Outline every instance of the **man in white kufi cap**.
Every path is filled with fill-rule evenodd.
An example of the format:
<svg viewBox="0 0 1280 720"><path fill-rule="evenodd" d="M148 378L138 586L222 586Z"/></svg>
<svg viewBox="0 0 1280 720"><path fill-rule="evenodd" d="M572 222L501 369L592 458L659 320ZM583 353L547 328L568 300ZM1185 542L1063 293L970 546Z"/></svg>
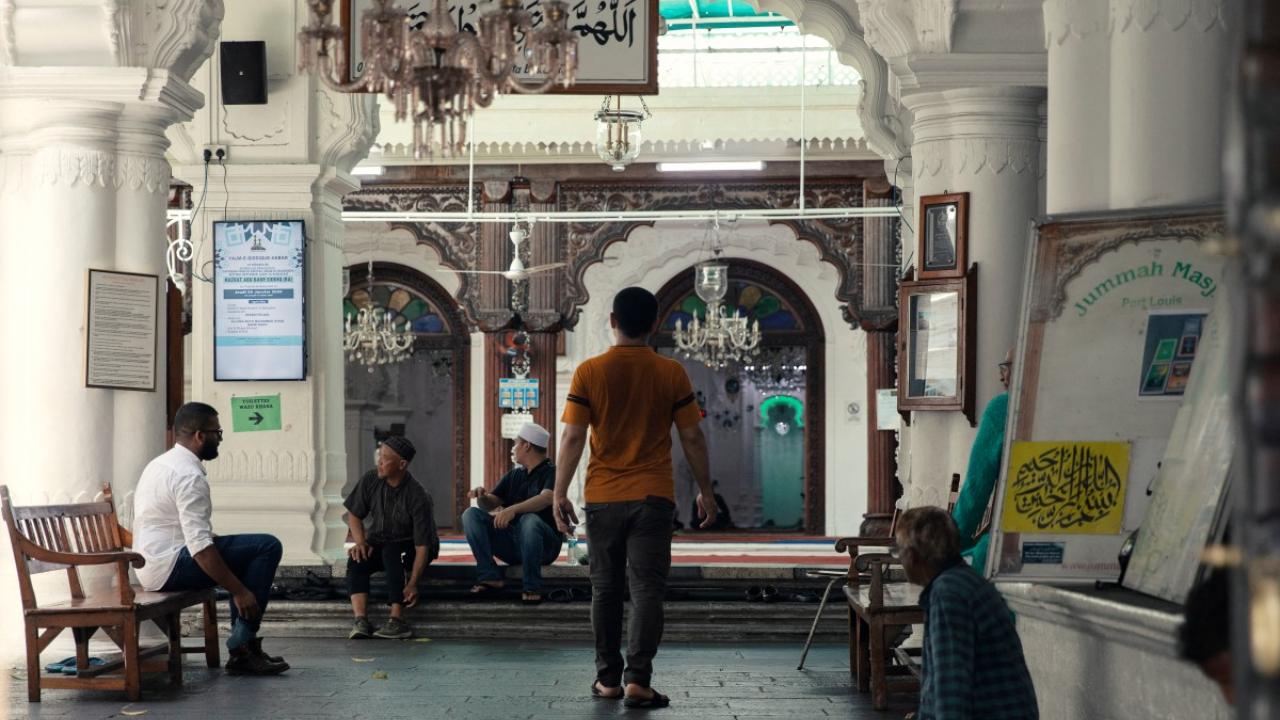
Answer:
<svg viewBox="0 0 1280 720"><path fill-rule="evenodd" d="M557 531L551 508L556 466L546 457L551 434L537 423L525 423L519 431L512 450L512 460L516 467L506 474L491 492L480 486L473 489L468 496L478 499L478 507L469 508L462 517L464 531L477 563L477 583L471 590L472 596L478 598L497 594L504 586L504 569L495 564L495 557L510 565L520 564L523 570L522 602L534 605L542 600L542 566L551 564L559 555L564 536Z"/></svg>

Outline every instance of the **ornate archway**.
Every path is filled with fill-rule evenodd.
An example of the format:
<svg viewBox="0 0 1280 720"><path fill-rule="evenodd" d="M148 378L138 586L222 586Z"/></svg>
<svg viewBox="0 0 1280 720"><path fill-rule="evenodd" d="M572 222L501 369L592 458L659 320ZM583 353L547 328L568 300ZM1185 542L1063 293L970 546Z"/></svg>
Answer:
<svg viewBox="0 0 1280 720"><path fill-rule="evenodd" d="M420 373L429 373L435 378L448 378L451 391L447 410L452 422L451 431L446 439L453 468L447 483L451 497L445 498L433 492L433 499L437 508L437 523L452 527L468 505L466 494L469 477L470 420L469 411L470 330L456 300L438 283L415 269L394 263L374 262L372 288L369 284L367 264L350 266L350 288L344 302L344 317L370 305L387 308L396 324L407 323L414 334L414 353L410 360ZM419 480L430 488L428 456L416 462ZM448 508L447 523L441 523L441 507ZM414 409L431 415L434 406ZM348 396L353 383L348 378ZM356 367L348 363L348 371Z"/></svg>
<svg viewBox="0 0 1280 720"><path fill-rule="evenodd" d="M761 263L744 259L730 258L725 260L729 267L730 289L726 298L741 307L747 315L759 321L762 329L761 352L766 354L788 348L803 348L804 380L803 422L805 426L803 454L803 533L821 534L825 527L825 459L826 439L825 335L819 314L805 292L790 278ZM691 299L698 303L693 285L693 265L678 273L657 292L660 326L652 341L656 348L676 348L671 329L676 319L687 319Z"/></svg>

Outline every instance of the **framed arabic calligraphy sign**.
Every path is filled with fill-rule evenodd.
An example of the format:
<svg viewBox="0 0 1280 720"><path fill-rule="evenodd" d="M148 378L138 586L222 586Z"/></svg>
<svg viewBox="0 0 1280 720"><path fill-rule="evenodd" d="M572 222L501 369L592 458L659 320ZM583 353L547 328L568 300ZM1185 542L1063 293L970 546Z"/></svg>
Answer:
<svg viewBox="0 0 1280 720"><path fill-rule="evenodd" d="M579 68L575 84L568 89L558 88L551 91L569 94L654 94L658 93L657 42L659 23L658 0L567 0L569 7L569 25L579 38ZM375 0L342 0L339 17L346 34L348 68L351 79L358 78L363 70L363 52L360 22L364 12L375 5ZM449 0L448 7L462 31L476 33L479 18L497 7L496 0ZM412 28L419 28L428 16L432 0L400 0ZM535 28L543 22L542 0L523 0L523 7L532 14Z"/></svg>

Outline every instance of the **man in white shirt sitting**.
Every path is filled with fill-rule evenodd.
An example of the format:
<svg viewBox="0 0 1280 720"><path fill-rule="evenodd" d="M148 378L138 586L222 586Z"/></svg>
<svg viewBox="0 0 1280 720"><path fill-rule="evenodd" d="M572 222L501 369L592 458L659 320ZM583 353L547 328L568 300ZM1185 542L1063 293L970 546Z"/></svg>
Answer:
<svg viewBox="0 0 1280 720"><path fill-rule="evenodd" d="M223 434L216 410L205 403L185 403L175 414L174 427L176 442L172 449L148 463L141 476L134 495L134 547L147 561L136 573L140 582L146 590L175 591L223 586L230 594L231 634L227 641L230 657L225 667L230 674L276 675L290 668L283 659L264 654L257 632L282 553L281 541L269 534L214 535L211 528L211 498L203 462L216 458Z"/></svg>

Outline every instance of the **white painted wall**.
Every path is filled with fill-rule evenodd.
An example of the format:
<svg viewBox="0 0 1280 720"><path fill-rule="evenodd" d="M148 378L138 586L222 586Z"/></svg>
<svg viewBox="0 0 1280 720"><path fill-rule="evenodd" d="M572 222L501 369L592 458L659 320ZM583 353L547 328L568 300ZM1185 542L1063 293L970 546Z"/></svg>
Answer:
<svg viewBox="0 0 1280 720"><path fill-rule="evenodd" d="M861 331L852 329L843 321L835 295L839 279L834 266L821 262L816 248L795 238L794 233L785 227L743 221L734 232L721 232L725 257L754 260L770 266L792 279L806 292L820 314L826 341L826 504L825 533L836 535L855 535L866 511L866 439L865 412L850 417L845 408L851 403L866 407L866 370L865 337ZM635 230L626 242L610 246L605 262L587 269L584 282L591 299L583 309L576 329L567 336L567 356L558 366L558 387L567 389L574 368L585 359L605 351L612 343L607 320L614 292L634 284L656 292L676 274L684 272L705 257L705 225L673 222ZM580 493L584 461L570 495ZM557 399L557 414L563 413L564 401L562 392Z"/></svg>

